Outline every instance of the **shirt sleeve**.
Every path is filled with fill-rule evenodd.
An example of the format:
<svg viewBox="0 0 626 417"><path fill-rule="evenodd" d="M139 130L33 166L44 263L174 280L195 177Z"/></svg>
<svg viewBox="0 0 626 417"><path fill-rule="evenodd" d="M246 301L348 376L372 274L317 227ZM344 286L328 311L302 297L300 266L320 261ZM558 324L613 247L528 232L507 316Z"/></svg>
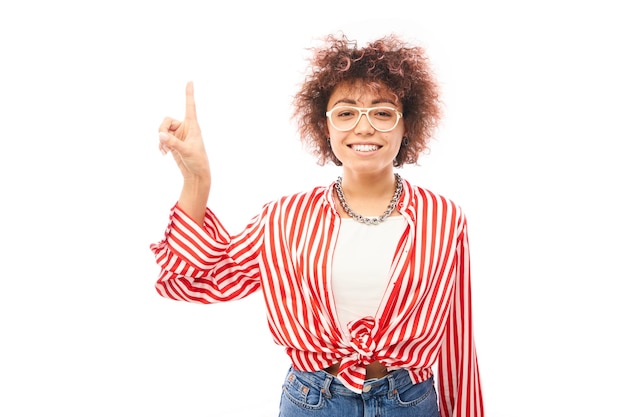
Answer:
<svg viewBox="0 0 626 417"><path fill-rule="evenodd" d="M156 285L157 292L165 298L206 304L240 299L260 289L258 255L261 245L261 215L255 216L240 234L231 237L212 211L207 207L203 227L197 224L176 204L171 211L168 225L163 240L153 244L150 247L161 270Z"/></svg>
<svg viewBox="0 0 626 417"><path fill-rule="evenodd" d="M438 363L440 403L440 413L442 417L480 417L484 416L482 396L477 357L473 334L470 274L469 248L466 221L463 216L461 223L461 232L457 240L456 257L456 275L452 303L443 339L442 348Z"/></svg>

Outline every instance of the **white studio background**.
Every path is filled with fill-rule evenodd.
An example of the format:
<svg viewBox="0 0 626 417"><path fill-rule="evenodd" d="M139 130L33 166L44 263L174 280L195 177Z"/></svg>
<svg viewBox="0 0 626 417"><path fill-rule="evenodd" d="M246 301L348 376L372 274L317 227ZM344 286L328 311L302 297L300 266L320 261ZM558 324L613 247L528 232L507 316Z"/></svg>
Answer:
<svg viewBox="0 0 626 417"><path fill-rule="evenodd" d="M442 87L446 118L421 166L403 168L403 176L454 199L466 209L471 233L475 326L486 408L491 417L620 415L624 387L624 248L624 170L620 157L624 140L625 61L623 43L626 33L616 1L457 1L270 2L130 1L85 2L4 1L0 7L0 106L1 130L0 171L2 258L0 297L0 416L275 416L288 360L266 330L261 296L215 306L194 305L161 299L153 288L158 272L148 245L163 236L168 212L178 196L180 178L171 157L158 153L157 128L164 116L183 117L185 82L194 80L200 121L210 155L214 179L210 204L234 232L269 199L334 180L339 171L333 167L320 167L301 148L290 120L290 100L305 67L306 48L323 35L341 30L361 43L392 31L426 46Z"/></svg>

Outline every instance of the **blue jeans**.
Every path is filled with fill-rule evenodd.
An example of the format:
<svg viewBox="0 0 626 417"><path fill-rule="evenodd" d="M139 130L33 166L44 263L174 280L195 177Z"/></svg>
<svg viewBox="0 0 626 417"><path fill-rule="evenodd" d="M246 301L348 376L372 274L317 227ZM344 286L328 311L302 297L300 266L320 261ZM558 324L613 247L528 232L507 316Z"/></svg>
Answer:
<svg viewBox="0 0 626 417"><path fill-rule="evenodd" d="M283 391L280 403L280 417L440 417L437 398L432 377L424 382L417 384L413 384L407 370L396 370L382 378L366 380L362 394L354 393L347 388L334 376L324 371L310 372L303 372L290 368L283 386Z"/></svg>

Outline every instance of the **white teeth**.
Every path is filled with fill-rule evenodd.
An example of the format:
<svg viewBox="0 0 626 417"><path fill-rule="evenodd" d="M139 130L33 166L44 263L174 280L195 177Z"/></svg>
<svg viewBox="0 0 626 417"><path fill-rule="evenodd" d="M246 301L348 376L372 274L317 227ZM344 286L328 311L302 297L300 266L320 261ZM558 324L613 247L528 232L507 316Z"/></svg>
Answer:
<svg viewBox="0 0 626 417"><path fill-rule="evenodd" d="M356 151L365 152L374 151L378 149L379 147L380 146L372 145L352 145L352 149Z"/></svg>

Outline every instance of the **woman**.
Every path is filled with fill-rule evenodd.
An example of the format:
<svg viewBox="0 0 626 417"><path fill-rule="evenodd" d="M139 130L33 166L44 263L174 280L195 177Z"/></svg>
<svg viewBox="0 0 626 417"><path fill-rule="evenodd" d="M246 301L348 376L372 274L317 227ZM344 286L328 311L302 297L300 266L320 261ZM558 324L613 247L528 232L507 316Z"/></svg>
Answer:
<svg viewBox="0 0 626 417"><path fill-rule="evenodd" d="M277 344L284 346L292 362L284 382L279 416L483 416L482 397L472 331L468 239L465 215L454 202L401 178L393 168L416 163L440 117L438 90L422 48L409 45L392 34L362 47L342 36L329 36L324 46L313 50L310 71L294 99L294 113L302 139L323 164L331 162L342 167L342 175L333 183L267 203L239 234L230 235L207 205L211 180L209 164L196 114L192 83L186 86L186 114L183 121L165 118L159 129L161 152L171 152L184 178L181 194L173 209L164 240L151 246L162 270L155 288L164 297L192 302L209 303L240 299L260 289L264 293L270 330Z"/></svg>

